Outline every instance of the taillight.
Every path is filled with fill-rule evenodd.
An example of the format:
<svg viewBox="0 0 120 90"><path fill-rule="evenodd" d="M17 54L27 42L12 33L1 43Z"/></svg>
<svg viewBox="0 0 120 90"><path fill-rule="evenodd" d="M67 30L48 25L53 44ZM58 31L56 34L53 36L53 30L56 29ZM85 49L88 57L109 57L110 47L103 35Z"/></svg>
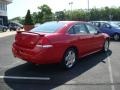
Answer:
<svg viewBox="0 0 120 90"><path fill-rule="evenodd" d="M44 37L42 38L41 39L36 46L38 47L45 48L50 48L54 46L52 45L51 45L50 41L48 39Z"/></svg>
<svg viewBox="0 0 120 90"><path fill-rule="evenodd" d="M21 33L26 31L17 31L15 37L15 41L19 38L21 37L18 35L23 34Z"/></svg>

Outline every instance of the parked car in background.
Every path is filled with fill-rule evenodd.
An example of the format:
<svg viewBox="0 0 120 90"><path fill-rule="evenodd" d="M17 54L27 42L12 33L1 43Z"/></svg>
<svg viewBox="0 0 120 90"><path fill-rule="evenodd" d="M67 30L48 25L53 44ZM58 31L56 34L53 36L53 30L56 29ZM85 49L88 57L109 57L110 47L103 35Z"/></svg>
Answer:
<svg viewBox="0 0 120 90"><path fill-rule="evenodd" d="M9 26L8 24L9 28L9 30L12 31L13 30L14 31L18 30L23 29L23 25L19 23L15 22L9 22Z"/></svg>
<svg viewBox="0 0 120 90"><path fill-rule="evenodd" d="M37 27L42 24L39 23L37 23L33 26L35 27Z"/></svg>
<svg viewBox="0 0 120 90"><path fill-rule="evenodd" d="M106 22L108 21L91 21L88 23L90 23L99 28Z"/></svg>
<svg viewBox="0 0 120 90"><path fill-rule="evenodd" d="M93 21L93 23L92 24L100 29L100 31L109 35L111 35L109 36L115 40L120 40L120 22L116 21Z"/></svg>
<svg viewBox="0 0 120 90"><path fill-rule="evenodd" d="M47 22L43 24L42 24L35 28L29 31L18 31L15 37L15 41L13 44L12 50L15 57L17 57L31 63L36 64L43 64L60 63L62 67L66 68L64 69L69 69L73 67L79 58L81 58L88 55L102 50L103 51L108 51L109 47L109 37L108 35L104 33L100 33L93 25L86 22L74 21L55 21L51 22Z"/></svg>
<svg viewBox="0 0 120 90"><path fill-rule="evenodd" d="M9 29L8 28L7 26L0 25L0 31L5 32Z"/></svg>

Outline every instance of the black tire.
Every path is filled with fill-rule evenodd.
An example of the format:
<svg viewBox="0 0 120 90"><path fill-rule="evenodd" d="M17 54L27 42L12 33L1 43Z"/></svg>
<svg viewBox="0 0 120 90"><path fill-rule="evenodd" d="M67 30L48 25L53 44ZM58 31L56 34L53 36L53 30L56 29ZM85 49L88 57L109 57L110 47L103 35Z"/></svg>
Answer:
<svg viewBox="0 0 120 90"><path fill-rule="evenodd" d="M109 50L109 46L110 42L109 40L105 40L103 47L103 50L101 51L107 52Z"/></svg>
<svg viewBox="0 0 120 90"><path fill-rule="evenodd" d="M12 31L12 29L8 29L11 31Z"/></svg>
<svg viewBox="0 0 120 90"><path fill-rule="evenodd" d="M5 32L8 30L4 28L3 29L2 31Z"/></svg>
<svg viewBox="0 0 120 90"><path fill-rule="evenodd" d="M74 48L70 48L68 49L67 49L63 57L63 59L61 63L62 68L66 70L70 69L76 64L77 58L77 53L75 49ZM70 55L71 55L71 56L70 57ZM72 57L72 55L73 55L73 56ZM71 58L71 59L70 60L70 58Z"/></svg>
<svg viewBox="0 0 120 90"><path fill-rule="evenodd" d="M40 64L36 64L31 62L27 62L29 65L34 66L38 66Z"/></svg>
<svg viewBox="0 0 120 90"><path fill-rule="evenodd" d="M117 33L116 32L113 36L113 39L116 41L120 40L120 35Z"/></svg>

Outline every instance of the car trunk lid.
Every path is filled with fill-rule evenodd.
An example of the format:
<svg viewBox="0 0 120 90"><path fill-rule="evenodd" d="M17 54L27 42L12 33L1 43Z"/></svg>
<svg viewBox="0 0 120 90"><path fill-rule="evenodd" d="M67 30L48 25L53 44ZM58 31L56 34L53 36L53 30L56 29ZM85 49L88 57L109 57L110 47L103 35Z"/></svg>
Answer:
<svg viewBox="0 0 120 90"><path fill-rule="evenodd" d="M44 34L35 33L31 32L17 32L15 39L15 44L22 47L27 48L34 48L38 41L43 37L44 37Z"/></svg>

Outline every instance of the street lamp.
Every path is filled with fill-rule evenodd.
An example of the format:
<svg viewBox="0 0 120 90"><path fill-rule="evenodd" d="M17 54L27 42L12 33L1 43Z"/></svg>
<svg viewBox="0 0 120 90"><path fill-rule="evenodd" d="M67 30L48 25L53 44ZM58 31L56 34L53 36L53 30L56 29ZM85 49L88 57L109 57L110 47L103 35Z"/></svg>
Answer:
<svg viewBox="0 0 120 90"><path fill-rule="evenodd" d="M71 10L72 12L72 8L73 2L69 2L69 5L71 6Z"/></svg>
<svg viewBox="0 0 120 90"><path fill-rule="evenodd" d="M90 12L89 5L89 0L87 1L88 11L87 9L88 13L88 18L87 18L89 22L90 17L89 13L90 15L89 10Z"/></svg>
<svg viewBox="0 0 120 90"><path fill-rule="evenodd" d="M88 1L88 13L89 11L89 0Z"/></svg>
<svg viewBox="0 0 120 90"><path fill-rule="evenodd" d="M72 8L73 2L69 2L69 4L71 7L71 20L72 18Z"/></svg>

